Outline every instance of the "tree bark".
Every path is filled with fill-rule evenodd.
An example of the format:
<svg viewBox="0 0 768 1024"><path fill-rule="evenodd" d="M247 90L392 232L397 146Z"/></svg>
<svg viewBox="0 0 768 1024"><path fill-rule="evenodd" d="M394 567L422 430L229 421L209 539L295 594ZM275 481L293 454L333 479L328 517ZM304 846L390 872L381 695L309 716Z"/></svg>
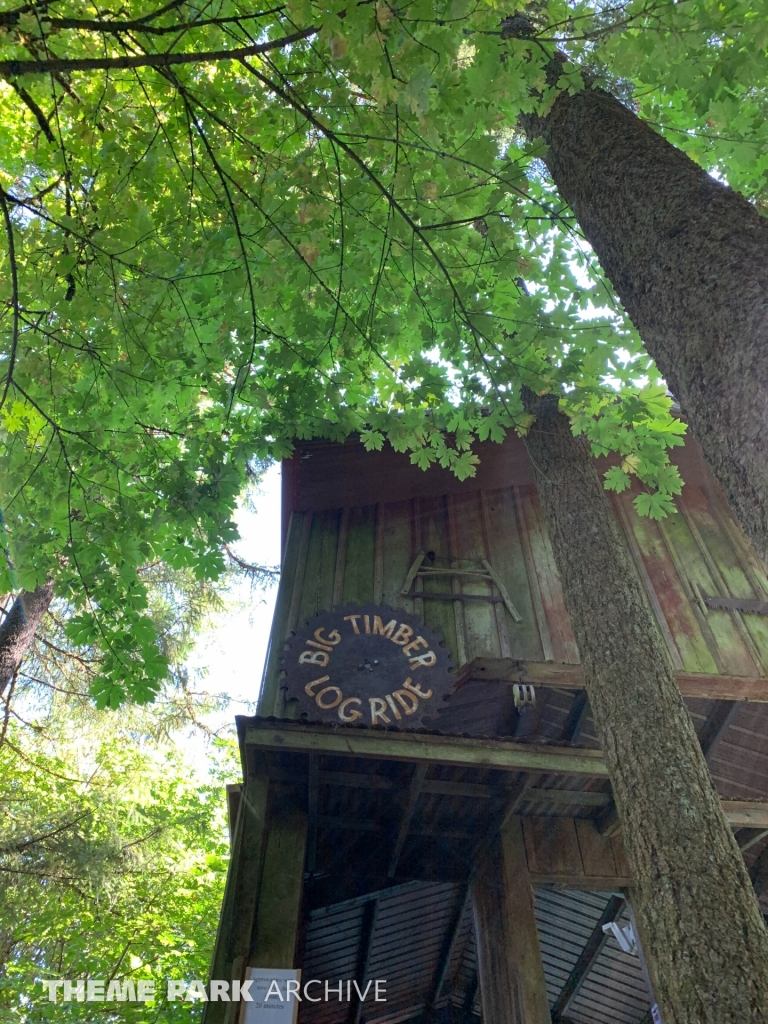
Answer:
<svg viewBox="0 0 768 1024"><path fill-rule="evenodd" d="M589 699L609 772L637 893L635 912L664 1024L742 1024L768 1021L768 936L739 850L724 817L688 713L677 686L669 653L634 565L609 508L605 492L586 443L574 437L553 396L538 398L527 390L523 401L536 418L527 440L537 478L539 493L582 660Z"/></svg>
<svg viewBox="0 0 768 1024"><path fill-rule="evenodd" d="M0 696L4 693L6 687L18 669L39 625L53 598L53 582L49 581L32 592L22 592L16 599L7 615L0 625Z"/></svg>
<svg viewBox="0 0 768 1024"><path fill-rule="evenodd" d="M768 561L768 222L744 197L718 182L605 91L588 88L575 95L560 94L547 118L524 116L522 124L530 137L542 137L549 147L545 160L561 196L567 201L649 352L676 396L729 503L761 556ZM554 59L548 71L556 80L563 61Z"/></svg>

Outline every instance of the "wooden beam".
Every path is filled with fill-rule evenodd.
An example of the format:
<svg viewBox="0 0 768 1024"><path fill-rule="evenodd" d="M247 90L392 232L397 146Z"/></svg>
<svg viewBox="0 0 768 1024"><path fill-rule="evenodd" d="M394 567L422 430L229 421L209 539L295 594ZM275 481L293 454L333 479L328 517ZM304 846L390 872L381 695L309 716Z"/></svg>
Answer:
<svg viewBox="0 0 768 1024"><path fill-rule="evenodd" d="M575 691L584 689L583 669L580 665L549 662L517 661L498 658L477 658L462 668L457 675L457 684L460 685L469 680L499 680L513 683L518 682L522 673L525 682L538 686ZM684 697L724 700L768 702L768 679L739 676L678 672L674 674Z"/></svg>
<svg viewBox="0 0 768 1024"><path fill-rule="evenodd" d="M464 890L463 896L458 902L455 913L447 932L442 948L432 989L426 1004L428 1008L433 1009L440 999L456 949L466 913L471 902L471 891L468 884Z"/></svg>
<svg viewBox="0 0 768 1024"><path fill-rule="evenodd" d="M471 1024L475 1017L474 1008L479 982L479 976L476 969L466 989L460 1018L461 1024Z"/></svg>
<svg viewBox="0 0 768 1024"><path fill-rule="evenodd" d="M254 772L243 788L232 843L232 854L230 859L222 908L215 943L210 976L216 980L242 979L250 950L250 943L257 903L258 880L261 875L267 826L267 805L269 786L268 770L263 757L258 760ZM227 1004L220 1002L205 1002L203 1009L203 1024L223 1024L227 1015Z"/></svg>
<svg viewBox="0 0 768 1024"><path fill-rule="evenodd" d="M751 801L729 800L721 799L721 804L727 820L732 828L746 827L751 828L768 828L768 801Z"/></svg>
<svg viewBox="0 0 768 1024"><path fill-rule="evenodd" d="M568 978L556 999L551 1011L552 1024L561 1024L565 1012L570 1002L575 998L584 982L588 973L594 964L607 941L607 937L603 930L603 925L613 922L620 916L625 904L624 897L612 896L607 903L601 916L596 924Z"/></svg>
<svg viewBox="0 0 768 1024"><path fill-rule="evenodd" d="M358 949L358 958L355 973L355 978L358 984L358 991L354 994L349 1006L347 1017L348 1024L360 1024L364 1004L358 993L365 990L365 981L369 968L374 934L379 914L380 902L377 898L364 906L360 945Z"/></svg>
<svg viewBox="0 0 768 1024"><path fill-rule="evenodd" d="M517 819L524 835L528 870L535 885L554 884L567 886L586 891L615 892L623 887L632 885L632 877L620 837L607 838L600 836L591 820L549 816L545 817L522 817Z"/></svg>
<svg viewBox="0 0 768 1024"><path fill-rule="evenodd" d="M478 863L477 871L471 883L475 920L483 1024L551 1024L534 909L534 902L526 859L525 845L519 819L513 818L495 838L489 842Z"/></svg>
<svg viewBox="0 0 768 1024"><path fill-rule="evenodd" d="M316 868L317 838L318 802L319 794L319 759L317 755L310 755L308 766L308 802L309 830L307 848L307 871L310 875L314 875Z"/></svg>
<svg viewBox="0 0 768 1024"><path fill-rule="evenodd" d="M768 801L749 801L729 800L721 798L721 804L727 821L732 828L768 828ZM615 805L612 803L607 806L596 823L597 830L601 836L606 837L617 835L621 828Z"/></svg>
<svg viewBox="0 0 768 1024"><path fill-rule="evenodd" d="M266 720L250 720L245 737L245 745L265 751L290 751L300 753L336 754L342 756L491 768L510 771L530 770L554 773L607 777L607 768L599 751L564 747L516 743L492 739L470 739L404 732L310 726Z"/></svg>
<svg viewBox="0 0 768 1024"><path fill-rule="evenodd" d="M415 810L429 766L428 764L416 764L408 790L387 872L387 877L391 879L395 876L401 853L410 828Z"/></svg>
<svg viewBox="0 0 768 1024"><path fill-rule="evenodd" d="M759 897L768 890L768 846L767 846L759 855L749 872L755 894Z"/></svg>
<svg viewBox="0 0 768 1024"><path fill-rule="evenodd" d="M422 888L425 883L420 880L413 880L406 882L387 886L360 896L351 898L314 909L310 911L309 916L312 920L332 914L342 910L362 906L379 898L397 895Z"/></svg>
<svg viewBox="0 0 768 1024"><path fill-rule="evenodd" d="M566 722L560 735L560 742L567 743L574 743L578 740L581 730L589 712L589 704L586 690L581 690L575 694Z"/></svg>
<svg viewBox="0 0 768 1024"><path fill-rule="evenodd" d="M736 701L718 701L713 707L702 726L698 736L702 751L708 762L713 757L716 747L725 734L734 718L740 703Z"/></svg>
<svg viewBox="0 0 768 1024"><path fill-rule="evenodd" d="M249 967L288 969L295 967L294 959L298 936L308 825L307 813L301 807L281 798L275 802L270 811L262 874L259 881L253 880L254 889L258 886L258 900L253 944L248 960Z"/></svg>
<svg viewBox="0 0 768 1024"><path fill-rule="evenodd" d="M525 800L551 803L556 805L571 804L593 807L609 806L612 799L609 793L590 791L548 788L544 789L529 786L524 795ZM499 788L483 784L426 779L422 783L421 792L426 794L465 797L484 800L501 795L517 793L517 785ZM388 791L398 790L403 787L400 781L368 773L319 771L318 784L334 787ZM284 770L274 769L269 773L272 781L291 783L301 782L301 776Z"/></svg>

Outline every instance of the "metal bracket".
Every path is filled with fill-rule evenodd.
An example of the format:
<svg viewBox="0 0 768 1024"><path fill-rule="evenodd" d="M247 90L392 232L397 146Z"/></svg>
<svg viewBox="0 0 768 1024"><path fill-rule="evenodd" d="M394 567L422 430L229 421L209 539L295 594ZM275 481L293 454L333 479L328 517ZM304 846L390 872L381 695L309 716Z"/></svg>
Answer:
<svg viewBox="0 0 768 1024"><path fill-rule="evenodd" d="M638 954L638 948L633 928L631 924L622 927L615 921L603 924L602 929L605 934L609 934L613 936L622 950L626 953L637 956Z"/></svg>
<svg viewBox="0 0 768 1024"><path fill-rule="evenodd" d="M533 684L523 683L517 683L513 685L514 706L519 710L523 711L535 706L536 700L535 690Z"/></svg>

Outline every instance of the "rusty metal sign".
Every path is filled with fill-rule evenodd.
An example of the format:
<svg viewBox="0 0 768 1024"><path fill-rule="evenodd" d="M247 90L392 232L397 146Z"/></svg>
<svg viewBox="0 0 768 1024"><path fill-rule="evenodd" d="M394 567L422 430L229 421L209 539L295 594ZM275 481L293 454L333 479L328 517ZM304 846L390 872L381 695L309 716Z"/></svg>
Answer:
<svg viewBox="0 0 768 1024"><path fill-rule="evenodd" d="M287 700L297 700L299 714L312 722L333 722L337 724L376 725L407 729L420 727L424 716L434 716L453 687L451 655L439 635L414 617L386 606L370 604L363 606L352 605L321 613L296 630L288 641L282 659Z"/></svg>

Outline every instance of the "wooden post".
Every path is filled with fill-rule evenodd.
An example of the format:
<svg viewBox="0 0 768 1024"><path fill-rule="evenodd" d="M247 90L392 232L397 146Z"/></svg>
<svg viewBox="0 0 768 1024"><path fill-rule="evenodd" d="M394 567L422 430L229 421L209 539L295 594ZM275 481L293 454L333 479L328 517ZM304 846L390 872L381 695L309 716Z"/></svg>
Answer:
<svg viewBox="0 0 768 1024"><path fill-rule="evenodd" d="M232 847L232 854L210 977L219 980L244 980L248 967L293 968L298 936L308 824L307 814L296 788L270 784L266 764L257 764L256 771L246 784L240 804ZM204 1005L203 1024L233 1024L238 1019L239 1003L209 1002Z"/></svg>
<svg viewBox="0 0 768 1024"><path fill-rule="evenodd" d="M472 886L483 1024L551 1024L534 910L533 895L529 878L522 827L519 817L512 817L499 833L491 839L479 860Z"/></svg>
<svg viewBox="0 0 768 1024"><path fill-rule="evenodd" d="M255 772L245 783L239 804L232 846L230 863L210 974L212 980L241 980L249 951L266 835L269 778L265 760L257 755ZM230 1004L222 1002L206 1002L203 1009L203 1024L222 1024L227 1016L231 1018Z"/></svg>
<svg viewBox="0 0 768 1024"><path fill-rule="evenodd" d="M305 855L308 829L308 816L303 807L291 805L291 792L284 797L280 787L270 815L256 915L256 925L248 966L264 968L288 969L293 968L298 935Z"/></svg>

